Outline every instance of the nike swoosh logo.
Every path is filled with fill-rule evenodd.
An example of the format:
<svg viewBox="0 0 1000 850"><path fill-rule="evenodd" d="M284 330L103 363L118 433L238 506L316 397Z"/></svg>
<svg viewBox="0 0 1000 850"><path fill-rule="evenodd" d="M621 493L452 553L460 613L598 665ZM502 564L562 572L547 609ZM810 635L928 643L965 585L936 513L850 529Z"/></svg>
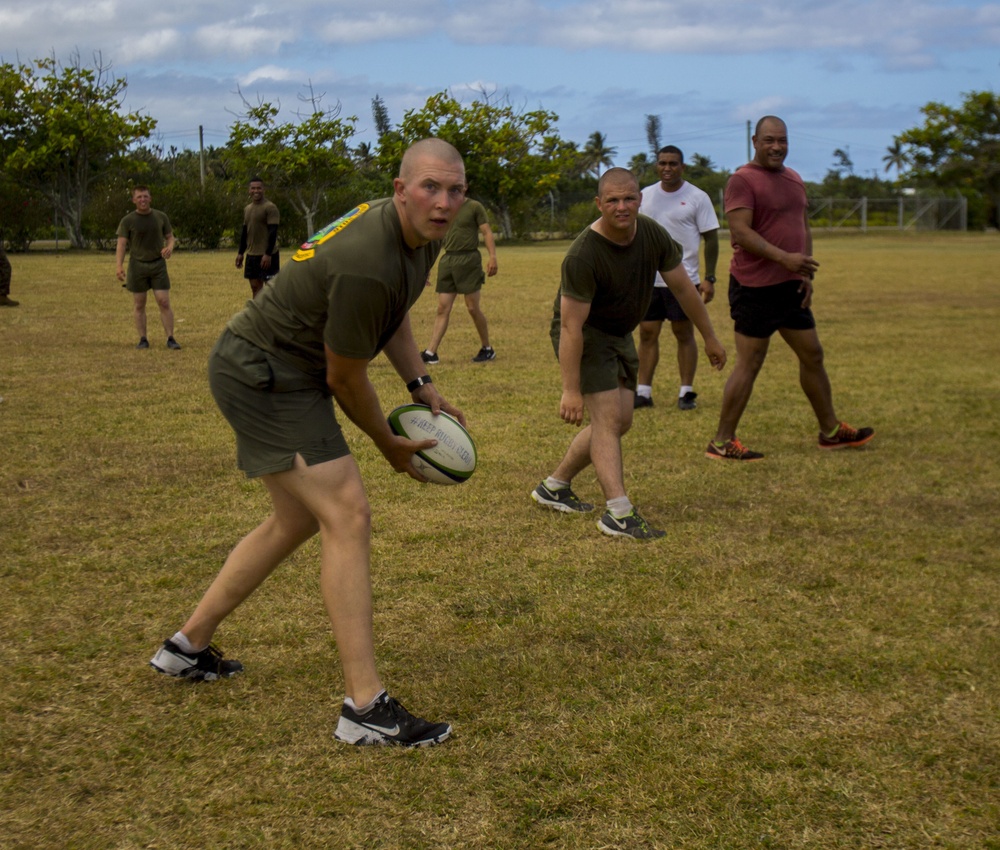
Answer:
<svg viewBox="0 0 1000 850"><path fill-rule="evenodd" d="M383 727L375 724L362 722L362 726L377 732L391 736L399 735L400 730L398 724L393 727Z"/></svg>
<svg viewBox="0 0 1000 850"><path fill-rule="evenodd" d="M627 527L627 522L623 520L620 520L612 515L608 514L610 518L620 530L625 530Z"/></svg>

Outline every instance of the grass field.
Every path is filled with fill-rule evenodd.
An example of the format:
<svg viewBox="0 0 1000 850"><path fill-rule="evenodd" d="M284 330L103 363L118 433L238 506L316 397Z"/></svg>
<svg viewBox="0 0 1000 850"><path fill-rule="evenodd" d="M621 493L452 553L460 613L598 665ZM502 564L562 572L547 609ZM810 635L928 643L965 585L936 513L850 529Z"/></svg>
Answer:
<svg viewBox="0 0 1000 850"><path fill-rule="evenodd" d="M698 411L678 412L671 345L665 345L651 410L640 411L624 445L628 488L640 510L669 536L649 545L605 539L588 519L540 511L527 494L554 467L573 432L557 416L559 378L546 331L565 244L499 248L500 272L483 294L499 359L482 367L468 362L479 343L459 304L433 373L439 389L466 411L480 451L480 469L467 485L442 489L395 476L369 443L346 425L373 502L376 635L381 673L393 693L416 712L453 722L453 740L425 752L350 748L331 739L343 691L334 644L318 594L316 541L305 546L221 628L216 641L246 665L245 676L202 686L162 679L146 665L160 641L179 627L235 542L264 516L264 490L235 471L232 435L211 401L204 374L208 349L248 293L228 253L180 253L170 262L181 352L168 351L151 305L149 352L135 352L128 297L115 280L111 254L13 255L15 309L0 310L0 624L0 848L118 850L197 848L1000 848L1000 376L1000 236L919 235L817 239L817 312L840 417L879 432L864 451L818 452L815 427L789 350L777 339L739 432L768 458L750 466L710 462L701 455L714 430L725 376L700 370ZM386 410L409 398L381 358L370 369ZM722 290L709 310L729 350L733 336ZM413 312L419 343L427 343L434 310L430 295ZM575 489L598 501L597 481L585 473Z"/></svg>

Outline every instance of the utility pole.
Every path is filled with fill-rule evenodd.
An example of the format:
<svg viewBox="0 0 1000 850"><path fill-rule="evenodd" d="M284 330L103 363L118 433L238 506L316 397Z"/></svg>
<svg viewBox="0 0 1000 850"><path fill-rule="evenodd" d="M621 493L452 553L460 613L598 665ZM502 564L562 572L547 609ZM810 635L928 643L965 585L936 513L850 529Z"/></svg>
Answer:
<svg viewBox="0 0 1000 850"><path fill-rule="evenodd" d="M200 176L202 189L204 189L205 183L205 157L204 150L203 125L199 125L199 139L200 161Z"/></svg>
<svg viewBox="0 0 1000 850"><path fill-rule="evenodd" d="M751 121L747 119L746 126L746 142L747 160L748 162L752 160L751 149Z"/></svg>

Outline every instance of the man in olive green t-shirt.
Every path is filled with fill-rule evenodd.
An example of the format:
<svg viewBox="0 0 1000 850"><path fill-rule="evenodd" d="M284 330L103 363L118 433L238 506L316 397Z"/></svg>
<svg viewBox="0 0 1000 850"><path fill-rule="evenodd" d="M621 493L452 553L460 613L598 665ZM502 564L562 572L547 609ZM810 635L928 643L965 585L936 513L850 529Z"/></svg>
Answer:
<svg viewBox="0 0 1000 850"><path fill-rule="evenodd" d="M244 269L244 276L249 282L253 297L257 296L266 282L275 276L280 269L280 256L277 244L277 238L280 215L278 208L272 201L266 199L263 181L257 176L250 180L248 189L251 201L244 209L244 219L235 267Z"/></svg>
<svg viewBox="0 0 1000 850"><path fill-rule="evenodd" d="M146 307L148 290L152 289L160 314L160 319L167 337L167 348L179 350L180 346L173 337L174 317L169 298L170 282L165 262L172 254L175 240L167 214L151 208L151 195L147 186L135 186L132 192L132 201L136 209L124 217L118 225L116 254L117 278L133 296L133 317L139 339L136 349L148 349ZM124 267L126 249L129 254L128 272Z"/></svg>
<svg viewBox="0 0 1000 850"><path fill-rule="evenodd" d="M454 302L460 293L464 296L466 306L480 338L481 347L472 362L486 362L494 360L496 355L489 338L487 319L480 307L481 290L487 276L492 277L497 273L496 245L485 208L477 201L467 198L446 236L443 248L445 253L439 262L436 291L438 295L435 322L430 343L421 355L424 362L432 365L439 362L437 351L447 329ZM479 239L481 233L489 255L484 275L479 252Z"/></svg>
<svg viewBox="0 0 1000 850"><path fill-rule="evenodd" d="M441 396L426 373L410 326L409 309L420 295L444 237L465 196L464 162L455 148L439 139L424 139L405 152L392 197L361 204L304 243L278 277L230 321L209 358L209 380L214 399L236 434L238 464L249 477L260 477L270 498L271 514L231 551L218 575L181 629L163 643L150 663L162 674L189 679L224 679L243 671L241 662L226 658L210 644L217 628L298 546L320 534L320 587L336 640L346 694L334 735L337 740L354 744L431 745L448 739L452 726L416 718L385 692L375 664L370 572L371 510L362 477L334 414L333 402L374 443L395 471L425 482L414 463L415 452L434 446L435 440L412 440L393 434L368 373L369 362L382 351L406 387L412 402L427 404L435 415L444 410L464 423L464 414Z"/></svg>
<svg viewBox="0 0 1000 850"><path fill-rule="evenodd" d="M601 216L576 239L563 261L560 293L556 296L551 332L563 383L558 415L567 423L582 426L585 410L591 420L576 436L556 469L530 495L542 507L569 513L591 512L595 506L581 501L570 488L577 474L592 463L608 506L597 525L602 534L629 539L651 540L663 537L665 532L654 529L638 514L625 491L620 438L632 427L638 360L632 333L647 311L658 271L703 337L709 361L717 370L723 367L727 355L715 335L708 313L682 264L682 251L661 225L639 213L641 197L636 177L628 169L612 168L600 178L596 203Z"/></svg>

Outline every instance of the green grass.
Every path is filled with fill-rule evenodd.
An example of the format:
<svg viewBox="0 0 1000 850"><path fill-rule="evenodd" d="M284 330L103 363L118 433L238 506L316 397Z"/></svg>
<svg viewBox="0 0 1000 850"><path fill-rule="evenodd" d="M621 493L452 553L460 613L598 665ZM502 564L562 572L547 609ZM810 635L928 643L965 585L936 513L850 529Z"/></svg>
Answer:
<svg viewBox="0 0 1000 850"><path fill-rule="evenodd" d="M816 425L798 386L794 357L776 339L739 434L767 460L744 467L706 461L701 452L714 431L724 378L701 366L697 412L677 412L671 347L665 345L651 410L640 411L625 444L627 487L645 517L668 530L667 540L646 546L607 539L586 519L540 511L527 493L558 461L573 431L558 419L559 378L546 331L565 244L499 248L500 274L484 290L498 361L473 366L478 339L459 304L433 376L440 390L466 410L480 453L480 470L460 488L423 487L394 473L351 425L346 428L374 505L373 567L379 668L393 693L416 712L452 721L456 734L443 747L417 752L349 748L331 739L343 689L333 641L318 594L316 542L308 543L223 625L216 639L248 668L241 678L205 685L164 681L145 665L159 642L179 627L235 542L264 516L264 490L235 471L233 437L211 401L204 374L208 349L248 292L228 253L180 253L170 262L181 352L167 351L151 305L149 352L135 352L128 297L114 279L110 254L14 255L13 294L23 306L0 312L0 614L5 633L0 644L0 848L146 848L1000 848L1000 538L998 237L922 235L816 239L821 268L815 305L840 416L879 432L864 451L825 453L815 449ZM370 369L386 410L409 398L382 358ZM733 337L722 288L710 311L727 347ZM418 343L430 337L433 296L414 308ZM584 473L575 489L585 499L600 500L594 475Z"/></svg>

